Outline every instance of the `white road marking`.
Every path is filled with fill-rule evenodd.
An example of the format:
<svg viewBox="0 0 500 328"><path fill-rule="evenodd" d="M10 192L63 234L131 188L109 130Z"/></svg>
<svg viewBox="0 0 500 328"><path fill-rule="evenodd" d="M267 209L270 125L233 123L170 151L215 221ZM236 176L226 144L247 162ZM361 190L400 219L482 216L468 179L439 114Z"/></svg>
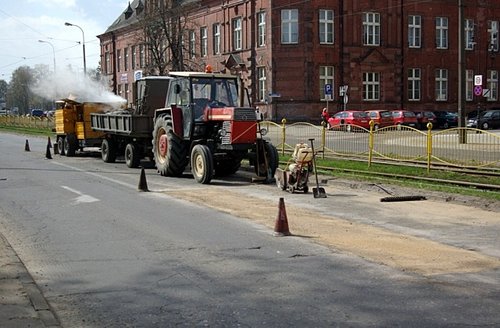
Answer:
<svg viewBox="0 0 500 328"><path fill-rule="evenodd" d="M62 188L67 190L80 196L74 199L76 204L83 203L90 203L99 201L100 200L89 195L83 193L79 191L66 186L61 186Z"/></svg>

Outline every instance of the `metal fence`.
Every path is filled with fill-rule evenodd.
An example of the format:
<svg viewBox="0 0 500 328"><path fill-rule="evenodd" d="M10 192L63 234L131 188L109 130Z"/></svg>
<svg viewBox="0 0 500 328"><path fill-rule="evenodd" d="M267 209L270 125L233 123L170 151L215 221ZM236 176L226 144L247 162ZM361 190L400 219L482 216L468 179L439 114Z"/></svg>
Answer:
<svg viewBox="0 0 500 328"><path fill-rule="evenodd" d="M12 127L25 128L46 129L50 131L55 128L55 122L53 117L42 117L30 116L8 115L0 115L0 125L5 126Z"/></svg>
<svg viewBox="0 0 500 328"><path fill-rule="evenodd" d="M404 126L389 126L375 130L372 124L370 130L354 125L338 125L329 130L325 127L303 122L288 124L283 120L281 125L267 120L260 125L268 130L266 137L274 144L283 155L292 151L297 143L309 143L309 139L314 139L316 144L315 148L322 151L323 158L344 157L355 157L367 160L369 166L374 159L383 159L398 162L425 161L429 170L432 164L443 164L460 167L500 167L500 134L472 128L456 128L433 131L431 125L424 131ZM44 129L51 131L55 126L54 118L43 117L0 115L0 125L7 126Z"/></svg>
<svg viewBox="0 0 500 328"><path fill-rule="evenodd" d="M314 139L318 150L322 150L323 158L343 157L355 157L367 160L368 165L371 165L374 159L382 159L397 162L421 161L426 163L429 170L433 164L445 164L450 166L475 168L500 166L500 134L472 128L456 128L441 130L432 130L432 125L429 125L427 130L420 130L405 126L389 126L375 130L372 123L370 129L368 129L353 125L339 125L329 129L308 123L299 123L287 124L285 119L280 125L266 120L260 125L268 130L266 137L274 144L283 155L292 151L297 143L309 143L309 139Z"/></svg>

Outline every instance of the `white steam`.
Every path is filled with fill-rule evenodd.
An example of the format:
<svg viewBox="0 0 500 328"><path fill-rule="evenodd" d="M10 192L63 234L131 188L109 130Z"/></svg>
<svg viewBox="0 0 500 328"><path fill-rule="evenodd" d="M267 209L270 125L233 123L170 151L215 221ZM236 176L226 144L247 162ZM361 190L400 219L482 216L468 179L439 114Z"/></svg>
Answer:
<svg viewBox="0 0 500 328"><path fill-rule="evenodd" d="M87 76L85 76L81 73L77 73L69 71L58 71L57 73L42 77L37 85L32 88L32 91L36 94L48 100L57 100L67 98L81 103L86 102L111 103L126 104L127 100L110 92L107 87L107 81L102 81L100 82L92 80Z"/></svg>

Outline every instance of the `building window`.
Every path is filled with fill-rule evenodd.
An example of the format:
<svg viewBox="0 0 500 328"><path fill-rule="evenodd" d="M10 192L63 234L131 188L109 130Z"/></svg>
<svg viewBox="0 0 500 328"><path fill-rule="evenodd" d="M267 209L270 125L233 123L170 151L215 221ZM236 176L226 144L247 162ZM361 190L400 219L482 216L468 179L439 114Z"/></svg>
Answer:
<svg viewBox="0 0 500 328"><path fill-rule="evenodd" d="M110 74L111 73L110 70L110 54L109 52L105 52L105 64L104 71L106 74Z"/></svg>
<svg viewBox="0 0 500 328"><path fill-rule="evenodd" d="M436 23L436 48L439 49L447 49L448 47L448 18L444 17L437 17L435 21Z"/></svg>
<svg viewBox="0 0 500 328"><path fill-rule="evenodd" d="M499 22L497 21L488 21L488 25L489 45L489 51L491 52L495 51L495 52L499 50L498 31L499 26Z"/></svg>
<svg viewBox="0 0 500 328"><path fill-rule="evenodd" d="M470 19L466 19L465 22L465 49L468 50L474 50L475 40L474 21Z"/></svg>
<svg viewBox="0 0 500 328"><path fill-rule="evenodd" d="M123 50L124 54L124 71L128 71L128 63L129 55L128 48L124 48Z"/></svg>
<svg viewBox="0 0 500 328"><path fill-rule="evenodd" d="M369 46L380 46L380 13L368 12L363 14L363 44Z"/></svg>
<svg viewBox="0 0 500 328"><path fill-rule="evenodd" d="M409 16L408 29L408 46L411 48L420 48L421 46L421 32L422 28L421 23L421 16L411 15Z"/></svg>
<svg viewBox="0 0 500 328"><path fill-rule="evenodd" d="M132 54L131 61L131 68L134 69L136 68L136 62L137 64L136 59L137 59L136 56L136 46L132 46L131 49Z"/></svg>
<svg viewBox="0 0 500 328"><path fill-rule="evenodd" d="M498 99L498 71L494 70L489 70L488 72L487 85L489 92L487 95L487 100L490 101L497 101Z"/></svg>
<svg viewBox="0 0 500 328"><path fill-rule="evenodd" d="M468 101L472 101L473 99L474 78L474 71L472 70L466 70L466 100Z"/></svg>
<svg viewBox="0 0 500 328"><path fill-rule="evenodd" d="M436 101L445 101L447 100L448 86L448 71L445 69L437 69L435 75L435 83Z"/></svg>
<svg viewBox="0 0 500 328"><path fill-rule="evenodd" d="M257 30L257 46L260 47L264 47L266 44L266 13L264 12L260 12L258 13L257 14L257 25L258 23Z"/></svg>
<svg viewBox="0 0 500 328"><path fill-rule="evenodd" d="M144 68L145 64L145 58L144 45L140 45L139 48L139 53L140 51L139 58L139 64L140 68Z"/></svg>
<svg viewBox="0 0 500 328"><path fill-rule="evenodd" d="M191 58L195 58L196 53L195 55L196 38L195 31L191 30L187 33L189 33L189 49L188 47L189 57Z"/></svg>
<svg viewBox="0 0 500 328"><path fill-rule="evenodd" d="M319 35L321 44L334 44L334 14L333 10L319 10Z"/></svg>
<svg viewBox="0 0 500 328"><path fill-rule="evenodd" d="M325 101L327 100L325 95L325 85L329 84L332 86L332 90L333 90L334 82L334 66L320 66L319 69L319 84L320 88L319 92L321 100ZM331 99L327 99L332 100L334 96L334 94L333 93Z"/></svg>
<svg viewBox="0 0 500 328"><path fill-rule="evenodd" d="M221 53L221 25L218 23L213 25L213 53L216 55Z"/></svg>
<svg viewBox="0 0 500 328"><path fill-rule="evenodd" d="M298 43L298 9L287 9L281 11L281 44L294 44Z"/></svg>
<svg viewBox="0 0 500 328"><path fill-rule="evenodd" d="M265 102L266 100L267 93L266 72L265 67L259 67L257 68L258 80L258 101L261 102Z"/></svg>
<svg viewBox="0 0 500 328"><path fill-rule="evenodd" d="M208 54L208 32L207 27L201 27L200 30L200 36L201 40L200 49L200 53L201 57L206 57Z"/></svg>
<svg viewBox="0 0 500 328"><path fill-rule="evenodd" d="M375 101L380 100L380 73L370 72L368 73L363 73L363 100L368 101Z"/></svg>
<svg viewBox="0 0 500 328"><path fill-rule="evenodd" d="M411 101L417 101L421 100L421 70L417 68L413 68L408 70L408 100Z"/></svg>
<svg viewBox="0 0 500 328"><path fill-rule="evenodd" d="M233 31L233 50L241 50L242 48L242 21L241 16L237 18L233 19L232 23Z"/></svg>
<svg viewBox="0 0 500 328"><path fill-rule="evenodd" d="M120 72L121 70L121 60L122 62L121 50L119 49L117 49L117 61L116 66L117 72Z"/></svg>

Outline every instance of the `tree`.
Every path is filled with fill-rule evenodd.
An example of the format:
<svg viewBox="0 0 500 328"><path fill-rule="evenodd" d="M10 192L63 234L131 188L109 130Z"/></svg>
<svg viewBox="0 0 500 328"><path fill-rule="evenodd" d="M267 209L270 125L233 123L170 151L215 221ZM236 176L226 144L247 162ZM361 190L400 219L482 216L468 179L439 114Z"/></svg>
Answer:
<svg viewBox="0 0 500 328"><path fill-rule="evenodd" d="M6 96L8 88L8 83L4 80L0 80L0 105L1 103L3 107L3 103L5 103Z"/></svg>
<svg viewBox="0 0 500 328"><path fill-rule="evenodd" d="M150 8L146 7L143 15L141 16L140 23L142 27L142 33L138 41L146 46L150 55L150 60L146 69L150 74L162 75L166 75L169 70L178 71L188 70L194 66L194 62L190 62L185 56L184 39L185 38L184 31L189 30L188 25L189 20L187 19L189 12L196 1L166 0L159 3L152 3Z"/></svg>
<svg viewBox="0 0 500 328"><path fill-rule="evenodd" d="M21 66L16 69L12 74L12 78L8 88L6 100L7 104L7 107L12 108L17 107L19 110L19 114L28 114L30 107L30 102L33 94L29 88L33 85L34 77L33 70L27 66Z"/></svg>

